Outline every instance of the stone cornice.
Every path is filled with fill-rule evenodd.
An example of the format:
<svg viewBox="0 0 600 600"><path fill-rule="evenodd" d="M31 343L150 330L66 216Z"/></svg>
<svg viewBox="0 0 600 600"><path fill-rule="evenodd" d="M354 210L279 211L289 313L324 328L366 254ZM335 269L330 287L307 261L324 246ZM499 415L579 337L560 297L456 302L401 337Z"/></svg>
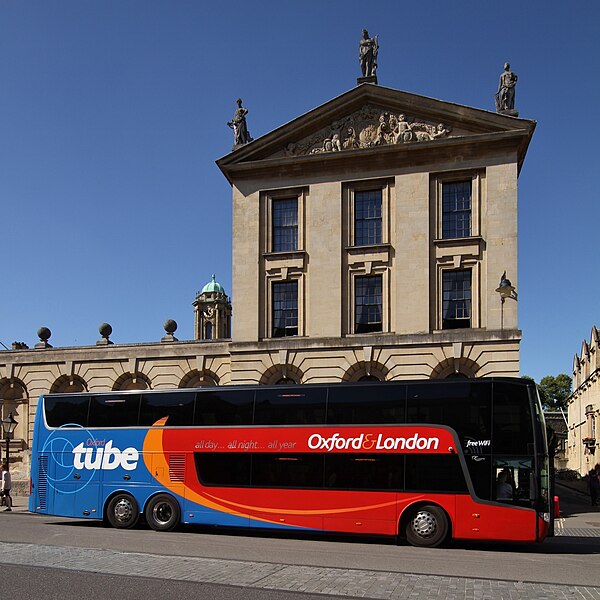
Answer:
<svg viewBox="0 0 600 600"><path fill-rule="evenodd" d="M456 329L430 333L401 335L392 333L369 334L365 335L360 334L352 335L341 338L318 338L294 337L267 339L257 342L232 342L230 346L231 354L261 351L275 351L280 349L299 350L305 350L325 348L341 348L363 346L371 346L380 348L387 347L433 345L441 346L459 342L467 344L477 344L513 341L519 344L523 333L519 330L497 330L491 331L480 329Z"/></svg>
<svg viewBox="0 0 600 600"><path fill-rule="evenodd" d="M135 358L145 361L149 360L188 357L194 357L198 355L215 356L257 351L266 352L282 349L300 349L305 350L325 348L342 348L362 346L391 347L399 346L446 345L458 342L476 344L513 341L519 343L523 333L519 330L507 330L460 329L456 330L445 330L433 333L399 335L392 333L383 334L353 335L342 338L317 338L295 337L270 339L254 342L233 342L229 340L197 341L180 341L169 343L160 343L115 344L108 346L91 346L50 348L42 350L32 349L0 352L0 379L7 365L15 366L34 365L63 364L67 362L119 362Z"/></svg>
<svg viewBox="0 0 600 600"><path fill-rule="evenodd" d="M0 352L0 367L10 364L15 366L26 365L60 364L66 362L121 361L133 358L139 358L143 360L151 360L157 358L176 358L200 354L211 355L219 355L228 354L231 340L219 340L186 341L126 344L115 344L104 346L58 347L43 349L32 349Z"/></svg>
<svg viewBox="0 0 600 600"><path fill-rule="evenodd" d="M520 170L530 138L530 132L523 129L517 129L512 131L453 137L424 142L371 147L367 148L301 156L269 158L220 166L230 183L239 179L264 178L289 178L300 177L306 174L312 177L327 173L338 173L358 169L380 171L383 176L388 170L391 174L398 171L398 164L403 168L431 166L433 170L438 170L437 164L446 161L452 163L455 169L463 168L462 163L468 161L478 161L483 167L491 155L503 152L514 152Z"/></svg>

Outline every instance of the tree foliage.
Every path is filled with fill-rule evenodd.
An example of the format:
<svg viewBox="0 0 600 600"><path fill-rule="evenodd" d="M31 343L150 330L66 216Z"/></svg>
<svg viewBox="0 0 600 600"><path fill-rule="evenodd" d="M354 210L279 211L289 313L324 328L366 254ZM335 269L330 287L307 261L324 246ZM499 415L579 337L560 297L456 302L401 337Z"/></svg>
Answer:
<svg viewBox="0 0 600 600"><path fill-rule="evenodd" d="M548 375L542 378L538 384L541 401L545 410L567 409L567 399L571 393L572 387L572 378L568 375L563 373L556 376ZM533 378L525 376L525 378L533 380Z"/></svg>

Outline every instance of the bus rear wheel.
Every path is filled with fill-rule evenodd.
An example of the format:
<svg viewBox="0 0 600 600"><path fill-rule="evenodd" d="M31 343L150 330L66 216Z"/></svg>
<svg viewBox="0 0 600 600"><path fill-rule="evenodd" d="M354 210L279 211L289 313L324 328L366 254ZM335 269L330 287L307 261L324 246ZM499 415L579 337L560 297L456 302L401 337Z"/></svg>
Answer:
<svg viewBox="0 0 600 600"><path fill-rule="evenodd" d="M151 498L146 507L145 512L145 517L148 524L151 528L157 531L171 531L180 523L180 508L178 503L173 497L168 494L159 494Z"/></svg>
<svg viewBox="0 0 600 600"><path fill-rule="evenodd" d="M428 547L435 547L440 545L445 540L448 533L448 519L445 513L440 507L433 505L425 505L413 511L406 525L405 533L407 541L413 546Z"/></svg>
<svg viewBox="0 0 600 600"><path fill-rule="evenodd" d="M106 514L107 520L113 527L127 529L132 528L137 524L140 515L137 502L130 494L122 493L114 496L110 501L107 507Z"/></svg>

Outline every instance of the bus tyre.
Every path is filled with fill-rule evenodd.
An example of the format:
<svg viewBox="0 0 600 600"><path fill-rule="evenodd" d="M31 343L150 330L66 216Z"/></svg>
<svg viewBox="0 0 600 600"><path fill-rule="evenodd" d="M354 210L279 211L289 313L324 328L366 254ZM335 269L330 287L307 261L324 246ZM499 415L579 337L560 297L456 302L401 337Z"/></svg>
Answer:
<svg viewBox="0 0 600 600"><path fill-rule="evenodd" d="M448 519L445 513L440 507L433 505L425 505L413 511L407 523L405 532L407 541L413 546L428 547L435 547L441 544L445 539L448 533Z"/></svg>
<svg viewBox="0 0 600 600"><path fill-rule="evenodd" d="M106 516L108 521L113 527L125 529L132 528L137 524L140 515L137 502L131 495L125 493L121 493L114 496L109 503L106 512Z"/></svg>
<svg viewBox="0 0 600 600"><path fill-rule="evenodd" d="M150 499L145 510L145 517L148 524L151 528L157 531L171 531L180 523L180 508L178 503L173 497L168 494L160 494Z"/></svg>

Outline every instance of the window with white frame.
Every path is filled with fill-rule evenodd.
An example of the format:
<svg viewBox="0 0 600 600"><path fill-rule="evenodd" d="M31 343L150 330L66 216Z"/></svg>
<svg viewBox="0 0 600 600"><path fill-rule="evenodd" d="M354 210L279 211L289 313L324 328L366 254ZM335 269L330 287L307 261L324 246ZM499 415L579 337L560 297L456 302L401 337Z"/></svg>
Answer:
<svg viewBox="0 0 600 600"><path fill-rule="evenodd" d="M354 305L355 309L354 314L354 333L358 334L362 333L381 332L383 328L383 292L382 288L383 280L382 275L367 275L354 277Z"/></svg>
<svg viewBox="0 0 600 600"><path fill-rule="evenodd" d="M262 250L265 254L274 253L298 252L304 250L304 211L305 203L308 193L308 188L290 188L279 190L265 191L261 192Z"/></svg>
<svg viewBox="0 0 600 600"><path fill-rule="evenodd" d="M285 337L298 335L298 280L290 281L277 281L272 283L272 337Z"/></svg>
<svg viewBox="0 0 600 600"><path fill-rule="evenodd" d="M354 245L359 246L376 245L382 243L382 189L374 189L372 190L359 190L355 192L354 199Z"/></svg>
<svg viewBox="0 0 600 600"><path fill-rule="evenodd" d="M442 329L448 329L469 328L473 325L471 324L472 310L472 269L461 269L459 270L444 270L442 273Z"/></svg>
<svg viewBox="0 0 600 600"><path fill-rule="evenodd" d="M436 220L435 239L439 241L469 238L481 236L480 224L481 204L485 187L485 170L471 171L452 172L432 175L432 199L434 203L436 214Z"/></svg>
<svg viewBox="0 0 600 600"><path fill-rule="evenodd" d="M351 247L362 247L377 246L389 243L389 214L390 198L393 188L392 181L386 180L377 180L375 181L355 182L344 184L344 208L347 232L346 244Z"/></svg>
<svg viewBox="0 0 600 600"><path fill-rule="evenodd" d="M272 252L279 252L296 251L298 248L298 196L293 197L273 199L272 204Z"/></svg>
<svg viewBox="0 0 600 600"><path fill-rule="evenodd" d="M471 236L472 200L472 181L471 179L464 181L451 181L442 183L442 239L462 238Z"/></svg>

